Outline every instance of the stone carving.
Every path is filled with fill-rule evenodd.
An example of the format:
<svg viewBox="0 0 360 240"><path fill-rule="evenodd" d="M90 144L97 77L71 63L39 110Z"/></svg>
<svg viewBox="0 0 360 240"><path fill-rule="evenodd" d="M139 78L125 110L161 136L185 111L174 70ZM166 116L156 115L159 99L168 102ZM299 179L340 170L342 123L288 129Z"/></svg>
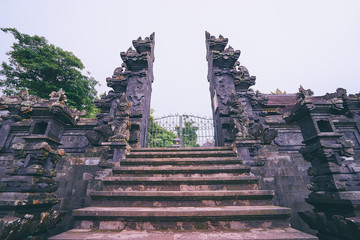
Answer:
<svg viewBox="0 0 360 240"><path fill-rule="evenodd" d="M217 51L222 52L225 48L228 43L228 38L224 38L221 34L217 39L215 36L210 35L210 33L206 31L205 32L205 37L207 45L208 51Z"/></svg>
<svg viewBox="0 0 360 240"><path fill-rule="evenodd" d="M10 112L8 116L16 121L20 121L24 118L27 119L31 118L34 108L49 108L50 106L50 111L54 112L63 113L67 114L70 119L75 123L80 117L86 115L86 110L78 111L75 107L75 109L69 107L65 105L66 100L66 96L64 91L61 89L57 92L53 91L49 96L52 98L49 100L39 98L35 96L29 95L28 91L24 90L20 91L18 95L10 96L2 96L0 99L0 110L7 110Z"/></svg>
<svg viewBox="0 0 360 240"><path fill-rule="evenodd" d="M322 97L327 100L328 100L336 98L340 98L343 99L347 98L347 91L345 89L341 88L337 88L336 91L337 92L332 93L328 93Z"/></svg>
<svg viewBox="0 0 360 240"><path fill-rule="evenodd" d="M111 148L108 146L101 146L97 147L94 147L86 149L85 153L85 157L92 157L90 158L96 157L100 157L100 162L99 160L98 166L102 167L107 168L109 164L108 163L109 154L111 154Z"/></svg>
<svg viewBox="0 0 360 240"><path fill-rule="evenodd" d="M142 112L142 107L145 97L146 92L145 85L142 79L139 79L138 82L134 89L133 86L131 89L134 94L128 98L131 103L133 108L133 113L137 114L137 112Z"/></svg>
<svg viewBox="0 0 360 240"><path fill-rule="evenodd" d="M253 137L257 139L259 137L264 133L265 129L264 125L260 123L254 123L249 130L249 132Z"/></svg>
<svg viewBox="0 0 360 240"><path fill-rule="evenodd" d="M211 97L216 105L213 104L213 119L216 130L215 136L215 142L217 146L228 145L232 145L235 136L239 139L253 139L250 133L249 135L241 124L244 124L243 119L237 120L231 119L230 115L235 113L229 113L229 103L233 90L247 104L252 104L246 99L253 94L249 92L249 87L255 84L256 76L250 76L248 69L244 66L240 65L238 58L240 57L241 51L237 50L230 46L226 47L229 40L220 35L218 38L209 34L208 32L205 32L205 37L207 52L207 59L209 68L208 73L208 80L210 84L210 91ZM246 110L250 110L251 107L246 106ZM248 128L249 123L246 123L247 127ZM250 112L249 116L252 117Z"/></svg>
<svg viewBox="0 0 360 240"><path fill-rule="evenodd" d="M228 105L230 117L231 117L230 124L233 130L236 140L238 140L253 139L253 138L249 133L249 120L245 111L245 109L237 97L235 92L232 92L228 101Z"/></svg>
<svg viewBox="0 0 360 240"><path fill-rule="evenodd" d="M16 163L7 169L7 173L12 175L29 176L21 178L7 178L2 180L4 184L1 191L29 191L33 192L40 191L51 192L55 190L56 188L55 182L50 178L56 176L55 168L56 164L64 154L64 150L61 149L55 150L46 142L40 142L36 139L26 139L28 140L26 144L19 143L13 144L12 148ZM39 178L36 181L29 181L35 178ZM26 182L28 179L29 182L25 184L21 184ZM15 182L19 182L19 184L12 184Z"/></svg>
<svg viewBox="0 0 360 240"><path fill-rule="evenodd" d="M29 95L28 91L26 90L22 90L17 94L19 95L9 96L10 97L6 96L3 95L0 99L0 110L8 110L11 112L10 117L16 121L18 121L24 118L29 118L33 109L33 105L37 103L42 102L42 100L34 96Z"/></svg>
<svg viewBox="0 0 360 240"><path fill-rule="evenodd" d="M13 150L14 162L6 171L9 177L2 177L0 185L0 210L13 209L15 213L9 213L13 220L11 222L4 220L0 220L0 235L1 239L21 239L25 237L36 233L40 239L45 239L46 229L53 228L65 216L65 212L58 212L51 209L51 206L55 205L59 201L54 193L58 186L53 178L57 175L55 169L57 163L65 153L62 149L54 150L54 145L52 146L47 142L42 142L41 139L33 138L25 138L26 144L18 143L12 145ZM41 211L37 210L40 206ZM25 211L27 214L23 215Z"/></svg>
<svg viewBox="0 0 360 240"><path fill-rule="evenodd" d="M266 129L262 135L262 142L265 144L271 144L271 143L278 135L278 131L275 129Z"/></svg>
<svg viewBox="0 0 360 240"><path fill-rule="evenodd" d="M128 82L128 78L129 72L126 71L126 64L124 63L122 63L121 67L119 67L115 69L112 77L110 78L111 77L106 78L107 86L113 88L115 92L125 92ZM103 98L106 97L106 93L105 96L101 99L105 99Z"/></svg>
<svg viewBox="0 0 360 240"><path fill-rule="evenodd" d="M319 232L318 236L322 239L346 239L357 240L360 235L359 227L360 221L356 218L351 218L353 217L346 218L340 215L335 215L331 218L330 222L324 211L314 212L307 211L305 212L300 212L299 214L304 221L309 224L312 228L317 229L321 229L322 231L326 231L330 233L330 235L325 235ZM328 237L330 236L333 238Z"/></svg>
<svg viewBox="0 0 360 240"><path fill-rule="evenodd" d="M24 236L28 235L30 229L37 229L40 233L37 234L36 239L47 239L46 230L50 228L54 228L64 217L65 213L53 210L41 213L40 218L41 221L37 221L36 216L32 214L27 214L22 217L14 217L9 221L5 221L2 219L0 219L0 239L24 239ZM30 235L29 238L33 238Z"/></svg>
<svg viewBox="0 0 360 240"><path fill-rule="evenodd" d="M131 105L127 100L127 99L124 92L117 103L114 114L114 119L110 124L113 131L113 135L108 139L108 141L119 142L126 142L129 140L130 134L130 124L129 119L131 107Z"/></svg>
<svg viewBox="0 0 360 240"><path fill-rule="evenodd" d="M78 121L80 117L85 116L87 112L86 111L86 110L79 111L77 108L71 108L67 106L65 106L65 104L67 101L67 97L65 94L65 90L64 92L62 88L57 92L53 91L49 96L50 96L50 101L54 101L51 105L51 109L49 110L55 113L61 111L64 109L72 115L74 119L74 121Z"/></svg>
<svg viewBox="0 0 360 240"><path fill-rule="evenodd" d="M53 91L49 96L50 96L50 100L59 102L63 104L67 101L67 98L65 94L65 90L64 92L62 88L57 92Z"/></svg>
<svg viewBox="0 0 360 240"><path fill-rule="evenodd" d="M101 95L100 99L95 100L95 106L101 109L101 113L97 114L98 122L98 126L93 129L86 132L86 136L92 145L101 145L101 142L119 140L110 134L112 130L110 129L109 124L114 118L113 111L114 103L124 92L128 100L131 104L129 123L127 124L130 132L129 143L132 147L146 147L148 118L150 111L150 99L152 90L151 85L153 81L153 71L152 69L154 58L155 33L143 39L141 37L133 41L134 48L130 47L126 52L121 52L120 56L123 61L120 67L116 68L112 76L106 79L107 85L114 89L105 94Z"/></svg>
<svg viewBox="0 0 360 240"><path fill-rule="evenodd" d="M137 71L146 70L148 66L148 52L138 52L131 47L125 52L121 52L120 56L126 65L128 70L133 71Z"/></svg>
<svg viewBox="0 0 360 240"><path fill-rule="evenodd" d="M265 144L271 144L274 139L278 136L278 132L276 129L272 129L264 126L263 124L259 123L254 123L249 129L249 134L253 136L255 139L259 139L260 138L262 143Z"/></svg>
<svg viewBox="0 0 360 240"><path fill-rule="evenodd" d="M300 101L303 100L307 97L313 96L314 92L310 89L305 90L302 86L301 84L298 90L300 91L296 94L296 98Z"/></svg>
<svg viewBox="0 0 360 240"><path fill-rule="evenodd" d="M96 99L94 100L95 106L101 110L101 113L97 115L97 118L102 118L104 115L104 113L108 113L109 112L111 107L111 103L113 99L114 97L115 99L115 95L114 91L109 91L107 95L105 91L104 93L100 95L100 99Z"/></svg>
<svg viewBox="0 0 360 240"><path fill-rule="evenodd" d="M216 51L212 51L212 55L214 67L216 67L222 69L228 69L229 73L231 68L232 69L233 69L235 64L241 53L241 51L239 50L234 50L230 45L229 47L225 49L221 52L214 50Z"/></svg>
<svg viewBox="0 0 360 240"><path fill-rule="evenodd" d="M240 62L236 60L233 71L232 69L231 72L234 79L234 83L236 91L239 92L247 92L251 86L255 85L256 77L254 76L250 76L248 69L244 66L240 65Z"/></svg>
<svg viewBox="0 0 360 240"><path fill-rule="evenodd" d="M147 52L151 54L149 55L154 55L154 46L153 48L155 37L155 33L153 33L149 36L151 37L145 37L144 41L141 37L141 36L136 40L134 40L132 41L133 45L137 52L141 53L143 52Z"/></svg>
<svg viewBox="0 0 360 240"><path fill-rule="evenodd" d="M65 215L61 212L54 211L50 208L59 201L54 192L57 190L58 185L55 180L57 164L65 153L63 149L58 149L65 125L70 128L75 125L80 115L77 110L65 105L66 97L61 88L59 92L50 93L51 100L42 99L29 95L27 91L21 91L18 95L0 98L0 109L7 110L6 117L1 117L4 121L0 131L0 148L7 157L11 157L11 164L6 166L5 175L2 173L0 184L0 210L5 218L0 219L0 239L21 239L35 235L40 239L46 239L46 231L57 224ZM16 131L16 126L20 127L21 131ZM4 144L10 139L9 144Z"/></svg>

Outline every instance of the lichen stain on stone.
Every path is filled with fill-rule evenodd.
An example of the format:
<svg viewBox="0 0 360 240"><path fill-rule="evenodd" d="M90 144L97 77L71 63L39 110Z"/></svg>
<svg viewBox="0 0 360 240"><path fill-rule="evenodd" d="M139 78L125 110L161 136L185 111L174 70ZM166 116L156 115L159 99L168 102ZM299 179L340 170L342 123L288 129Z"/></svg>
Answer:
<svg viewBox="0 0 360 240"><path fill-rule="evenodd" d="M50 214L47 212L42 212L41 215L41 222L42 222L49 217Z"/></svg>
<svg viewBox="0 0 360 240"><path fill-rule="evenodd" d="M248 228L247 224L243 223L244 222L234 221L230 221L230 229L246 229Z"/></svg>
<svg viewBox="0 0 360 240"><path fill-rule="evenodd" d="M145 230L155 230L156 228L149 222L144 222L142 225L142 229Z"/></svg>
<svg viewBox="0 0 360 240"><path fill-rule="evenodd" d="M100 221L99 226L100 229L109 230L121 230L125 229L125 224L123 222L119 221Z"/></svg>
<svg viewBox="0 0 360 240"><path fill-rule="evenodd" d="M272 226L272 222L271 221L267 221L265 222L260 226L263 228L271 228Z"/></svg>
<svg viewBox="0 0 360 240"><path fill-rule="evenodd" d="M85 162L84 158L76 157L72 157L71 160L71 165L83 165Z"/></svg>
<svg viewBox="0 0 360 240"><path fill-rule="evenodd" d="M154 201L153 203L153 207L162 207L163 205L163 204L157 201Z"/></svg>

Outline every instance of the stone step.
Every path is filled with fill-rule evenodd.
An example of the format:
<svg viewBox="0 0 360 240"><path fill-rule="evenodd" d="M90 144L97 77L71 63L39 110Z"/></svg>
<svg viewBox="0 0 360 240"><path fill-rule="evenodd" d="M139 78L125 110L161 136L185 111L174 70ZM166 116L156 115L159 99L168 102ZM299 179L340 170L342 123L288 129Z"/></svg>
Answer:
<svg viewBox="0 0 360 240"><path fill-rule="evenodd" d="M289 219L292 209L270 205L275 191L267 190L258 190L260 177L256 176L250 176L250 168L242 165L231 147L218 147L214 148L171 148L133 149L126 159L120 162L120 166L112 169L113 176L102 178L101 191L92 191L88 193L91 198L91 207L73 210L75 229L51 238L56 239L165 239L192 239L224 239L317 239L317 238L290 228Z"/></svg>
<svg viewBox="0 0 360 240"><path fill-rule="evenodd" d="M221 151L223 150L215 151L188 151L182 150L184 151L163 151L153 152L149 151L137 152L130 152L130 154L126 156L128 157L126 158L186 158L193 157L191 158L198 157L236 157L237 153L234 151Z"/></svg>
<svg viewBox="0 0 360 240"><path fill-rule="evenodd" d="M271 206L224 206L220 207L179 207L157 208L129 207L89 207L73 210L73 216L76 217L103 218L110 217L110 218L117 217L149 218L159 217L160 218L178 218L189 217L199 219L211 217L230 218L247 218L255 217L268 218L273 216L277 218L288 218L291 213L291 209L285 207Z"/></svg>
<svg viewBox="0 0 360 240"><path fill-rule="evenodd" d="M202 239L211 240L255 240L253 239L262 240L317 240L318 238L291 228L271 229L257 228L259 229L235 230L228 230L224 231L220 230L187 230L163 231L149 230L145 231L135 230L111 231L105 230L79 229L73 229L50 238L48 240L117 240L152 240L156 239L161 240L198 240Z"/></svg>
<svg viewBox="0 0 360 240"><path fill-rule="evenodd" d="M122 177L114 176L112 177L107 177L103 178L104 190L131 191L191 191L214 190L257 190L260 177L256 176L225 176L217 177L213 176L193 177Z"/></svg>
<svg viewBox="0 0 360 240"><path fill-rule="evenodd" d="M110 207L114 206L129 207L187 207L194 206L192 207L229 206L270 205L275 192L268 190L241 190L239 191L93 191L89 193L92 200L92 206L99 206Z"/></svg>
<svg viewBox="0 0 360 240"><path fill-rule="evenodd" d="M184 229L188 230L203 229L243 229L265 227L269 228L284 227L289 227L288 219L291 213L291 209L282 207L270 206L218 206L216 207L163 207L159 208L149 207L91 207L74 210L73 215L75 218L75 226L78 228L103 229L108 229L119 230L123 229L144 230L162 230L166 229L179 230Z"/></svg>
<svg viewBox="0 0 360 240"><path fill-rule="evenodd" d="M250 173L250 167L245 166L238 164L230 164L232 165L226 164L228 165L215 165L203 166L195 165L175 166L171 165L151 166L127 166L115 167L112 172L115 174L181 174L188 173L186 174L216 173L236 173L240 174L245 173Z"/></svg>
<svg viewBox="0 0 360 240"><path fill-rule="evenodd" d="M202 157L200 158L135 158L122 160L120 163L121 166L136 165L136 166L141 165L149 165L153 166L162 165L211 165L234 164L240 164L243 162L236 157Z"/></svg>
<svg viewBox="0 0 360 240"><path fill-rule="evenodd" d="M171 178L169 177L121 177L113 176L111 177L107 177L103 178L103 182L107 184L121 184L125 183L140 184L152 183L161 184L180 184L184 183L201 184L221 183L230 182L257 183L260 179L260 176L247 176L225 177L216 177L218 178L210 177L180 177L182 178L176 177Z"/></svg>
<svg viewBox="0 0 360 240"><path fill-rule="evenodd" d="M235 198L271 198L275 195L273 190L241 190L239 191L145 191L147 192L141 191L92 191L88 194L93 197L111 197L136 198L134 199L143 198L155 198L153 199L162 198L170 198L169 200L188 198L203 199L212 199Z"/></svg>
<svg viewBox="0 0 360 240"><path fill-rule="evenodd" d="M133 176L140 177L144 177L163 178L167 177L172 178L176 178L189 177L194 178L213 177L215 178L220 177L229 177L246 176L250 174L248 173L228 173L224 172L226 173L182 173L164 174L166 173L160 174L135 174L137 175L124 173L122 174L117 174L114 176L123 177L135 177Z"/></svg>
<svg viewBox="0 0 360 240"><path fill-rule="evenodd" d="M198 151L208 152L221 151L234 151L233 147L213 147L209 148L199 147L194 147L192 148L135 148L130 151L133 152L181 152L185 151L189 152Z"/></svg>

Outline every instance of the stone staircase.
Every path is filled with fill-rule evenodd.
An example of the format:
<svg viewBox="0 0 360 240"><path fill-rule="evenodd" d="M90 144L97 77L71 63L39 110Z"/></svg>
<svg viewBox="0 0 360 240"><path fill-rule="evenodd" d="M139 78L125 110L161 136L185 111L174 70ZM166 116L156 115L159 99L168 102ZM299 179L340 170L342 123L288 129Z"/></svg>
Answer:
<svg viewBox="0 0 360 240"><path fill-rule="evenodd" d="M291 209L282 207L272 206L273 190L258 190L259 177L250 175L250 168L241 164L232 148L226 147L216 147L214 148L183 148L135 149L121 162L121 166L113 168L113 175L103 179L103 191L90 191L92 202L90 207L74 210L73 215L76 221L74 229L51 238L53 240L58 239L174 239L292 239L318 239L315 237L298 231L290 227L289 220Z"/></svg>

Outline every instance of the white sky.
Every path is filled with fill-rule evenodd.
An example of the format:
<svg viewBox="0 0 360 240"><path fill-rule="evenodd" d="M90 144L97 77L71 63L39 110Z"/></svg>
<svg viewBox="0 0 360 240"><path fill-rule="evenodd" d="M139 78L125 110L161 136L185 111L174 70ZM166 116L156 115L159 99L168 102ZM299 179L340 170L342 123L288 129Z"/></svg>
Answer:
<svg viewBox="0 0 360 240"><path fill-rule="evenodd" d="M229 44L234 48L242 51L239 61L248 68L251 74L257 76L257 84L252 88L267 93L278 88L289 93L297 92L300 83L306 88L310 88L318 95L333 92L339 87L347 88L348 93L358 93L360 89L360 1L316 1L312 0L290 1L255 1L198 0L184 1L143 1L37 0L0 0L0 27L14 27L25 34L44 36L51 43L73 53L82 60L86 68L102 84L98 89L99 94L109 90L106 86L105 78L112 75L114 69L121 65L120 52L128 49L133 39L149 36L152 32L156 33L153 94L151 104L156 116L172 113L185 113L211 117L210 102L210 95L208 90L205 39L205 30L216 36L221 34L229 39ZM11 34L0 33L0 62L8 60L6 54L14 40Z"/></svg>

